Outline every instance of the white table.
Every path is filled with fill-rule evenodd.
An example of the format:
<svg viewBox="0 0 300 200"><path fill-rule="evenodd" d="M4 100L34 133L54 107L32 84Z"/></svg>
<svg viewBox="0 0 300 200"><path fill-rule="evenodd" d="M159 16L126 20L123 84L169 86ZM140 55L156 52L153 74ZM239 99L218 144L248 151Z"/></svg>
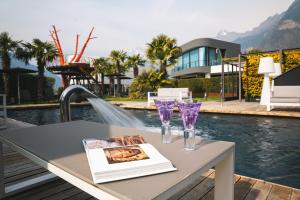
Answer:
<svg viewBox="0 0 300 200"><path fill-rule="evenodd" d="M14 149L51 172L91 195L99 199L130 199L134 200L147 199L166 199L170 197L193 182L205 172L215 166L215 199L220 200L233 200L234 192L234 143L219 141L206 141L199 145L195 151L187 151L183 149L183 139L174 140L171 144L163 144L161 143L159 134L151 133L128 128L104 125L97 123L82 121L75 121L71 122L33 127L15 130L9 130L0 132L0 141L9 145ZM83 138L105 138L118 135L140 134L142 133L146 141L153 145L179 169L173 172L101 184L93 184L92 178L85 153L81 142ZM0 186L2 190L2 196L7 196L3 182L3 167L1 167L2 171Z"/></svg>

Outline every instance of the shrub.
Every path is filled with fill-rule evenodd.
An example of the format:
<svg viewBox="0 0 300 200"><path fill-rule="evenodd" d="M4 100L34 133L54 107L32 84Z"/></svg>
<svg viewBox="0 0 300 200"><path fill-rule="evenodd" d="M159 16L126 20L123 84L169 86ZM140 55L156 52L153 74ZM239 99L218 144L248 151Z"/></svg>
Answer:
<svg viewBox="0 0 300 200"><path fill-rule="evenodd" d="M130 87L129 88L129 97L133 99L139 99L146 98L147 96L147 92L150 92L157 91L158 88L167 86L171 87L174 82L172 83L170 80L166 79L164 73L160 73L151 69L148 71L144 71L138 76L134 79Z"/></svg>
<svg viewBox="0 0 300 200"><path fill-rule="evenodd" d="M245 91L245 96L250 97L257 97L261 95L263 78L263 75L258 74L258 70L259 62L261 57L273 57L274 61L275 62L279 63L280 61L280 53L278 52L275 52L271 53L263 53L258 55L252 54L250 54L245 57L246 61L242 75L243 87L244 93ZM300 63L300 50L285 50L287 51L283 51L282 66L282 71L283 73L299 65Z"/></svg>
<svg viewBox="0 0 300 200"><path fill-rule="evenodd" d="M221 77L212 77L210 78L198 78L184 79L178 80L178 87L189 88L189 90L193 92L193 96L196 97L203 97L205 91L208 95L211 94L210 96L215 96L220 94L221 86ZM235 91L237 87L237 82L236 84L232 84L232 80L236 81L238 77L236 75L232 76L229 76L225 75L225 83L224 88L225 86L225 93L228 89L228 87L230 88L234 87Z"/></svg>

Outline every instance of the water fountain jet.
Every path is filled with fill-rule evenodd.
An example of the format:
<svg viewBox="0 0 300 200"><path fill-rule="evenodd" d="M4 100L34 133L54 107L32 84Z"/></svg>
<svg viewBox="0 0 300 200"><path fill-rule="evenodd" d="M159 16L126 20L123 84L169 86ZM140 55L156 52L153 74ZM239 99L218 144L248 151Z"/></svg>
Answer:
<svg viewBox="0 0 300 200"><path fill-rule="evenodd" d="M71 121L71 117L70 100L71 96L75 93L78 93L89 101L97 113L100 120L104 123L121 126L139 128L143 129L144 125L142 121L138 119L129 112L123 109L109 103L99 98L94 94L88 90L84 87L79 85L71 85L65 89L61 95L60 100L60 110L61 122Z"/></svg>

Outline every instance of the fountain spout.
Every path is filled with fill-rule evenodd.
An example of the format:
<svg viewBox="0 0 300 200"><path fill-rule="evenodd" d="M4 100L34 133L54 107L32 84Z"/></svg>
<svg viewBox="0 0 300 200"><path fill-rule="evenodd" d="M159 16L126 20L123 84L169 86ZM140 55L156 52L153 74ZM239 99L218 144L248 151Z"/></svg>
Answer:
<svg viewBox="0 0 300 200"><path fill-rule="evenodd" d="M79 93L82 96L86 98L98 98L97 96L84 87L80 85L72 85L68 87L62 92L62 93L60 97L60 116L61 122L64 122L71 121L71 117L70 100L71 96L75 93Z"/></svg>

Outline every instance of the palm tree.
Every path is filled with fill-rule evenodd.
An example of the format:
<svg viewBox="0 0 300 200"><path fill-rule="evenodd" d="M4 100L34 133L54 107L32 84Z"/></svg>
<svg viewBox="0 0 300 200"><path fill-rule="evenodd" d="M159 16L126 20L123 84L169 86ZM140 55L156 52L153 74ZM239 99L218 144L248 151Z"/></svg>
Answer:
<svg viewBox="0 0 300 200"><path fill-rule="evenodd" d="M162 34L161 34L154 38L153 38L151 42L147 44L146 54L147 58L151 61L152 64L158 64L160 68L160 72L164 73L166 76L167 74L166 68L171 65L175 65L177 57L179 56L181 52L181 48L177 46L177 40L166 35Z"/></svg>
<svg viewBox="0 0 300 200"><path fill-rule="evenodd" d="M133 69L134 78L136 78L139 74L139 68L137 67L141 66L145 66L146 59L145 61L140 54L134 54L136 55L129 56L127 59L126 65L130 68L132 67Z"/></svg>
<svg viewBox="0 0 300 200"><path fill-rule="evenodd" d="M8 70L10 69L10 64L11 62L10 55L15 55L16 51L19 47L19 45L21 41L15 41L10 37L8 32L2 32L0 35L0 55L2 64L3 74L4 91L8 98L9 100L10 95L9 78L9 74Z"/></svg>
<svg viewBox="0 0 300 200"><path fill-rule="evenodd" d="M138 76L135 78L130 86L129 90L129 94L130 98L137 99L142 99L146 97L147 96L147 92L152 91L157 91L158 88L162 86L171 85L172 82L164 77L164 73L159 72L154 70L154 68L151 68L151 69L147 71L145 70Z"/></svg>
<svg viewBox="0 0 300 200"><path fill-rule="evenodd" d="M113 50L112 52L111 50L110 57L111 61L114 63L116 71L115 69L115 71L117 75L117 96L120 96L121 92L121 80L119 76L126 71L124 63L127 57L127 53L125 51L121 50Z"/></svg>
<svg viewBox="0 0 300 200"><path fill-rule="evenodd" d="M114 73L114 69L112 64L111 64L109 59L104 57L100 57L102 58L95 59L94 62L94 69L95 67L94 73L99 74L100 72L101 76L101 85L102 97L104 94L104 78L105 74L109 75ZM114 84L113 81L113 77L110 77L109 79L110 81L110 83L109 92L111 96L113 92L113 88Z"/></svg>
<svg viewBox="0 0 300 200"><path fill-rule="evenodd" d="M37 62L38 74L38 79L37 96L38 100L42 100L44 96L44 73L47 63L54 61L58 54L57 50L53 44L46 41L44 42L39 39L33 39L32 43L23 43L23 48L18 50L17 55L17 57L25 61L26 65L32 58L35 58Z"/></svg>

